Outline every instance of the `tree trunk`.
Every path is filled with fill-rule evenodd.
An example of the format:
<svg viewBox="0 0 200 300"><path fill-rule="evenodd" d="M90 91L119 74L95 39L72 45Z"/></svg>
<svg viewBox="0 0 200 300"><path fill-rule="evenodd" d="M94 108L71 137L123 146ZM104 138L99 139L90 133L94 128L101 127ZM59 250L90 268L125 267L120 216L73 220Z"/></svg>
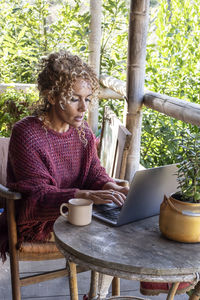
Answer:
<svg viewBox="0 0 200 300"><path fill-rule="evenodd" d="M92 66L96 73L99 78L100 62L101 40L101 0L90 0L90 8L91 18L90 25L89 46L89 64ZM93 107L89 110L88 115L88 122L94 133L96 133L98 129L98 99L96 99L95 98Z"/></svg>
<svg viewBox="0 0 200 300"><path fill-rule="evenodd" d="M142 113L141 109L144 93L145 60L146 58L146 40L147 36L148 16L149 0L131 0L129 27L128 53L127 72L127 91L128 107L127 124L127 128L132 134L130 142L129 153L127 158L125 180L131 181L135 173L139 169L140 153L141 127L142 119Z"/></svg>

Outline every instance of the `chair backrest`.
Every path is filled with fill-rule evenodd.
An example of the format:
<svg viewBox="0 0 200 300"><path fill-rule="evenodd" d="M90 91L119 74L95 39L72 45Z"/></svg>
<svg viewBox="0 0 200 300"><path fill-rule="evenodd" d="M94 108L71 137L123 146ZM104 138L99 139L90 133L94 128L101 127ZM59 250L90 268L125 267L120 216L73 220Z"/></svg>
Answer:
<svg viewBox="0 0 200 300"><path fill-rule="evenodd" d="M9 140L11 139L4 137L0 137L0 184L6 185L6 170L7 164L8 152Z"/></svg>
<svg viewBox="0 0 200 300"><path fill-rule="evenodd" d="M4 137L0 137L0 184L5 185L6 185L6 170L7 164L8 152L9 140L11 139ZM3 207L5 207L5 201L2 199L0 199L0 208Z"/></svg>
<svg viewBox="0 0 200 300"><path fill-rule="evenodd" d="M123 166L125 164L124 157L124 152L127 139L131 134L126 128L120 121L115 114L109 107L105 107L104 114L102 130L101 135L100 150L99 155L101 162L102 166L104 166L110 177L124 179L124 175Z"/></svg>

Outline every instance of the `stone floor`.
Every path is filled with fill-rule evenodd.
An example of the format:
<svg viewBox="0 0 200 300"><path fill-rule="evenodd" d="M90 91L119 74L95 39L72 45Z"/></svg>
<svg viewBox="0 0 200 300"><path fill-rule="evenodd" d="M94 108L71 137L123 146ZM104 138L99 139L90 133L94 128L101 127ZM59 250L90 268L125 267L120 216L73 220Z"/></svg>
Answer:
<svg viewBox="0 0 200 300"><path fill-rule="evenodd" d="M22 299L33 300L66 300L70 300L69 294L68 281L65 277L53 280L37 284L24 287L21 287ZM0 264L0 300L12 300L11 291L10 276L9 261L4 264ZM27 275L30 271L34 272L51 269L53 264L55 268L64 266L64 260L59 260L59 266L58 261L44 262L30 262L32 263L24 262L20 262L20 269L22 274ZM139 291L139 283L135 281L121 280L121 295L125 295L129 296L132 295L145 298L146 299L158 300L162 300L166 299L166 295L162 294L158 296L148 297L142 296ZM79 299L82 299L82 296L88 291L89 287L89 281L90 273L86 272L78 275ZM188 299L188 295L177 295L174 300L184 300Z"/></svg>

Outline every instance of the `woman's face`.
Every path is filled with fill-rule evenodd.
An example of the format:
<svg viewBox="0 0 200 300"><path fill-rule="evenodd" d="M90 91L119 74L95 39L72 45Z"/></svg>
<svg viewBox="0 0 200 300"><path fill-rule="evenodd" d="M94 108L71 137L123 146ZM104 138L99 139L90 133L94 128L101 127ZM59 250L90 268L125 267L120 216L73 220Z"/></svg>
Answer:
<svg viewBox="0 0 200 300"><path fill-rule="evenodd" d="M56 126L61 128L65 126L67 130L68 129L66 125L69 125L76 128L80 126L83 121L85 113L91 100L92 91L91 86L89 82L84 80L85 79L78 78L75 82L73 86L73 92L71 97L65 99L63 102L61 98L57 99L54 105L52 105L52 112L51 116L53 122ZM61 131L63 130L58 130Z"/></svg>

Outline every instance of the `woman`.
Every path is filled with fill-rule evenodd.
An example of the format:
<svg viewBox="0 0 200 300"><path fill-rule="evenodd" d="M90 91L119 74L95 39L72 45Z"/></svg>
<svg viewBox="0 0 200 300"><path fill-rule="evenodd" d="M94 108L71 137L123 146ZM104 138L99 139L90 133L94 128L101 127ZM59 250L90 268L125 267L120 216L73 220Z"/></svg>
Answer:
<svg viewBox="0 0 200 300"><path fill-rule="evenodd" d="M53 228L53 224L59 215L59 208L61 204L72 198L82 198L91 199L96 204L114 202L121 206L124 202L127 189L119 186L107 175L104 168L100 166L100 162L97 156L95 138L84 119L84 116L93 97L97 97L98 87L98 81L92 69L78 57L67 52L61 51L50 55L42 60L40 72L38 76L38 87L42 103L37 109L34 115L25 118L15 124L10 140L7 170L7 186L13 190L22 193L23 199L17 207L17 225L19 242L27 241L32 242L50 240ZM8 250L7 236L5 226L5 214L0 219L1 234L0 246L2 259L5 260L5 254Z"/></svg>

